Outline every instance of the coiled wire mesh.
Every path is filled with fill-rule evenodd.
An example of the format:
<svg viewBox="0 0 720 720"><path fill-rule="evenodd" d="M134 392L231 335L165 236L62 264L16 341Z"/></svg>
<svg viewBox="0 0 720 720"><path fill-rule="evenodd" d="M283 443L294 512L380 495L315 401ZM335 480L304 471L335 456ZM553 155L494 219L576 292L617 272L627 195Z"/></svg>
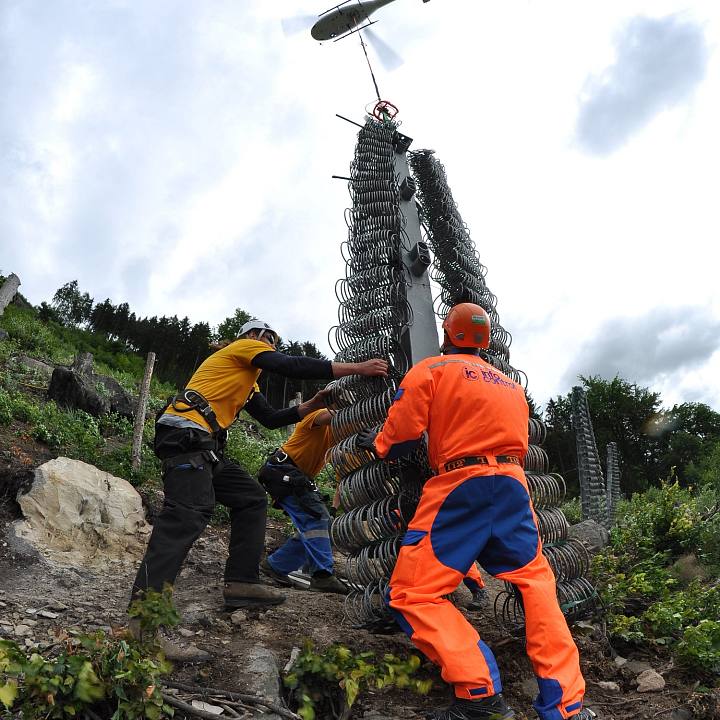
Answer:
<svg viewBox="0 0 720 720"><path fill-rule="evenodd" d="M409 160L418 188L417 196L421 207L421 214L426 228L428 244L432 250L434 259L431 277L440 286L440 292L436 300L436 313L443 318L452 306L460 302L472 302L484 307L491 320L491 339L486 358L490 363L513 380L526 387L528 378L509 364L511 335L500 323L496 308L497 298L488 288L485 281L487 269L479 260L467 227L463 221L448 185L444 168L429 149L409 153Z"/></svg>
<svg viewBox="0 0 720 720"><path fill-rule="evenodd" d="M619 459L616 442L609 442L606 448L607 491L608 515L609 525L614 525L617 505L621 495Z"/></svg>
<svg viewBox="0 0 720 720"><path fill-rule="evenodd" d="M384 358L389 364L388 378L342 377L334 383L328 403L335 411L331 424L333 443L327 455L339 478L341 503L346 512L335 519L330 529L334 547L346 555L345 572L352 589L346 600L346 616L353 625L375 627L390 620L383 600L403 534L415 509L424 479L429 475L423 448L402 461L382 462L357 446L357 434L365 428L380 429L399 384L410 364L399 340L404 329L412 320L412 311L408 303L402 258L405 219L401 210L393 142L396 126L391 122L378 122L370 118L359 132L350 172L349 190L352 203L345 216L349 234L341 249L346 265L345 276L335 286L339 304L338 323L328 334L338 362L359 362L373 358Z"/></svg>
<svg viewBox="0 0 720 720"><path fill-rule="evenodd" d="M610 521L606 482L605 481L594 434L586 392L580 387L575 385L572 389L571 397L572 423L575 431L582 515L583 519L591 519L606 527L610 527Z"/></svg>
<svg viewBox="0 0 720 720"><path fill-rule="evenodd" d="M511 379L527 388L527 376L510 364L511 334L501 326L496 308L497 298L486 285L487 268L480 262L466 225L463 221L448 185L445 170L432 151L420 150L409 154L409 160L416 182L427 243L433 252L432 278L441 288L435 303L437 315L444 317L452 306L460 302L473 302L483 307L491 318L491 345L482 357ZM529 446L524 466L530 492L536 511L539 534L546 547L543 552L556 570L558 581L558 598L565 613L575 618L594 610L597 596L591 584L584 577L588 570L587 554L582 545L566 540L569 524L559 507L565 496L565 484L562 476L549 472L548 454L540 447L546 439L546 427L538 418L531 418L529 424ZM511 627L524 623L520 598L513 586L508 585L505 591L498 596L495 606L497 616Z"/></svg>

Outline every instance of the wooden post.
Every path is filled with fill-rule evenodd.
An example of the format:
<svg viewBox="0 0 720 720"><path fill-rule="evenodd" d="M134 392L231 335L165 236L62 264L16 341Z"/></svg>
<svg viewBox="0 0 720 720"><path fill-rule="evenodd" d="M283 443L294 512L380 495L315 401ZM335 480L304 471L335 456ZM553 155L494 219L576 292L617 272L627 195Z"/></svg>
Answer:
<svg viewBox="0 0 720 720"><path fill-rule="evenodd" d="M289 407L299 406L302 402L302 395L299 391L295 393L295 398L289 402ZM287 426L288 438L294 430L295 424Z"/></svg>
<svg viewBox="0 0 720 720"><path fill-rule="evenodd" d="M134 471L140 467L142 440L151 379L155 361L155 353L150 352L147 357L145 371L139 395L138 404L135 415L131 456L131 466Z"/></svg>
<svg viewBox="0 0 720 720"><path fill-rule="evenodd" d="M2 316L6 307L12 300L14 298L21 283L17 275L11 273L7 278L0 288L0 316Z"/></svg>

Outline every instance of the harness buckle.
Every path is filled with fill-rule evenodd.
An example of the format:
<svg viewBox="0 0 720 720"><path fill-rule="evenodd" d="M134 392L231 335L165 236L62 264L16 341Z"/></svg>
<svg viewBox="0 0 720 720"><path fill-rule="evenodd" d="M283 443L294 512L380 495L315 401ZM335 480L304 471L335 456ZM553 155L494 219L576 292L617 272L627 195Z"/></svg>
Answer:
<svg viewBox="0 0 720 720"><path fill-rule="evenodd" d="M287 462L289 456L285 451L278 449L276 451L273 459L277 462L281 464Z"/></svg>

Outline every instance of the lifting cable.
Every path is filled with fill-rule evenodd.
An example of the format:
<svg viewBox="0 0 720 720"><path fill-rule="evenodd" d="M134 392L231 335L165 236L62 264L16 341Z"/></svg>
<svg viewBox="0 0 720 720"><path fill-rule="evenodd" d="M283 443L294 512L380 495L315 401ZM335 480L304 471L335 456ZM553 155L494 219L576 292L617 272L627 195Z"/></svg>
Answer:
<svg viewBox="0 0 720 720"><path fill-rule="evenodd" d="M362 36L362 32L358 31L358 35L360 39L361 44L370 72L374 86L378 102L381 102L380 92L376 80L369 58L366 48L366 45Z"/></svg>

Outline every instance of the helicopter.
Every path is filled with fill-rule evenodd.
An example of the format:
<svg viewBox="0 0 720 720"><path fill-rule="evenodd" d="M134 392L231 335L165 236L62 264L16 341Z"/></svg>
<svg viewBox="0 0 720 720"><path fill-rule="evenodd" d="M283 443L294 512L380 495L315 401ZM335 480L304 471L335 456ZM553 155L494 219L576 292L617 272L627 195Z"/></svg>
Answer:
<svg viewBox="0 0 720 720"><path fill-rule="evenodd" d="M282 26L286 36L311 28L311 37L321 43L330 40L336 42L363 29L368 40L373 46L386 70L393 70L403 64L402 58L386 43L369 28L378 21L370 20L370 14L396 0L346 0L317 16L299 16L282 19ZM430 0L423 0L424 4Z"/></svg>
<svg viewBox="0 0 720 720"><path fill-rule="evenodd" d="M358 26L367 20L368 24L362 27L367 27L375 22L369 20L370 15L380 8L389 4L395 0L347 0L321 14L319 20L311 27L311 37L320 42L330 40L340 39L362 28ZM424 4L430 0L423 0Z"/></svg>

